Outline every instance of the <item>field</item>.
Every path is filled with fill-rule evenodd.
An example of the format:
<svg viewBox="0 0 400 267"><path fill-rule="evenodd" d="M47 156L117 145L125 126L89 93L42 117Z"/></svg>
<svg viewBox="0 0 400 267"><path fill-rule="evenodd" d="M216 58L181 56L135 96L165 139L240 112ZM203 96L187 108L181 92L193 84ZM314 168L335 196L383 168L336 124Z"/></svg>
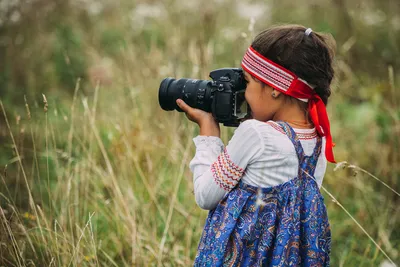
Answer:
<svg viewBox="0 0 400 267"><path fill-rule="evenodd" d="M294 23L332 34L337 43L333 92L328 106L338 165L329 164L322 189L332 228L332 266L394 266L400 263L400 65L400 3L394 0L275 1L184 0L150 1L30 0L32 1L0 1L0 266L192 266L207 212L197 207L194 200L192 178L188 165L194 154L193 138L198 134L198 128L181 113L163 111L158 105L158 87L164 77L207 79L210 71L222 67L239 67L244 52L257 32L273 24ZM226 144L235 129L222 127L222 139Z"/></svg>

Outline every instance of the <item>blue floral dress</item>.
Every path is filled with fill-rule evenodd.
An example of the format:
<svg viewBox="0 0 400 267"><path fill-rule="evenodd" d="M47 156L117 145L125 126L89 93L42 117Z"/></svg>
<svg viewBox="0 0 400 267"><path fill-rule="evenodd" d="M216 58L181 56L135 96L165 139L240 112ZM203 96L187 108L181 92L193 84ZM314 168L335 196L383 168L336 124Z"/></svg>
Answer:
<svg viewBox="0 0 400 267"><path fill-rule="evenodd" d="M331 238L330 227L323 197L313 176L318 157L321 151L321 137L317 138L317 143L311 156L306 156L299 140L294 131L287 123L278 122L294 145L299 161L299 167L298 176L285 183L277 186L266 188L258 188L241 182L224 197L215 209L209 212L199 246L194 266L329 266L329 257Z"/></svg>

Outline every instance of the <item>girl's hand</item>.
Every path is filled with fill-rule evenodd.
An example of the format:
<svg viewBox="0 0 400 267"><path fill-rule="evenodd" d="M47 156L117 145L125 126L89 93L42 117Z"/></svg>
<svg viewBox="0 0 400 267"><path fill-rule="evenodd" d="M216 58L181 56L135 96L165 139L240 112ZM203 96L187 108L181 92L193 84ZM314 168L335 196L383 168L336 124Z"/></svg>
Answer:
<svg viewBox="0 0 400 267"><path fill-rule="evenodd" d="M200 135L209 136L213 136L220 137L220 130L219 125L215 120L212 115L212 114L199 109L193 108L186 104L183 100L179 99L177 99L176 104L185 112L188 119L198 124L200 128Z"/></svg>

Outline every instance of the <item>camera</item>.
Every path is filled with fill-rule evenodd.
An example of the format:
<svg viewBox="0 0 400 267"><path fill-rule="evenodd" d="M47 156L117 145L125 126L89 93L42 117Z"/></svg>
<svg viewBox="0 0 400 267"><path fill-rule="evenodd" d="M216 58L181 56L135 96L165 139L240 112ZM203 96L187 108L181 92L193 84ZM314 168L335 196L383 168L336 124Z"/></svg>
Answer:
<svg viewBox="0 0 400 267"><path fill-rule="evenodd" d="M243 70L239 68L223 68L211 71L209 75L212 80L208 80L188 79L184 78L180 79L168 78L163 79L159 88L159 103L162 109L169 111L172 110L182 111L176 104L176 99L182 99L185 103L194 108L198 108L207 112L211 112L216 121L226 126L237 127L240 123L248 114L249 108L244 95L246 87L246 82L244 78Z"/></svg>

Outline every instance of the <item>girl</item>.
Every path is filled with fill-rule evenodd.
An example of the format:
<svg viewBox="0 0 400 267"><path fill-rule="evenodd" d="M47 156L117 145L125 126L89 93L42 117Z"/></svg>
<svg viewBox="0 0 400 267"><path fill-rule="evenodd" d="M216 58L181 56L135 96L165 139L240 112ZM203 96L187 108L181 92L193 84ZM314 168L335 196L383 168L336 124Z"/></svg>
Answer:
<svg viewBox="0 0 400 267"><path fill-rule="evenodd" d="M196 266L329 266L329 258L331 234L323 198L319 190L326 168L327 160L334 163L329 123L325 107L330 93L330 86L334 73L332 66L333 46L328 44L329 36L323 35L299 25L274 26L260 33L255 39L243 57L242 66L247 83L245 97L251 109L252 118L241 123L226 148L221 140L219 126L210 114L201 110L192 108L178 98L177 103L190 119L200 125L200 135L194 138L196 153L190 164L194 177L194 189L196 201L201 208L210 210L204 229L195 261Z"/></svg>

